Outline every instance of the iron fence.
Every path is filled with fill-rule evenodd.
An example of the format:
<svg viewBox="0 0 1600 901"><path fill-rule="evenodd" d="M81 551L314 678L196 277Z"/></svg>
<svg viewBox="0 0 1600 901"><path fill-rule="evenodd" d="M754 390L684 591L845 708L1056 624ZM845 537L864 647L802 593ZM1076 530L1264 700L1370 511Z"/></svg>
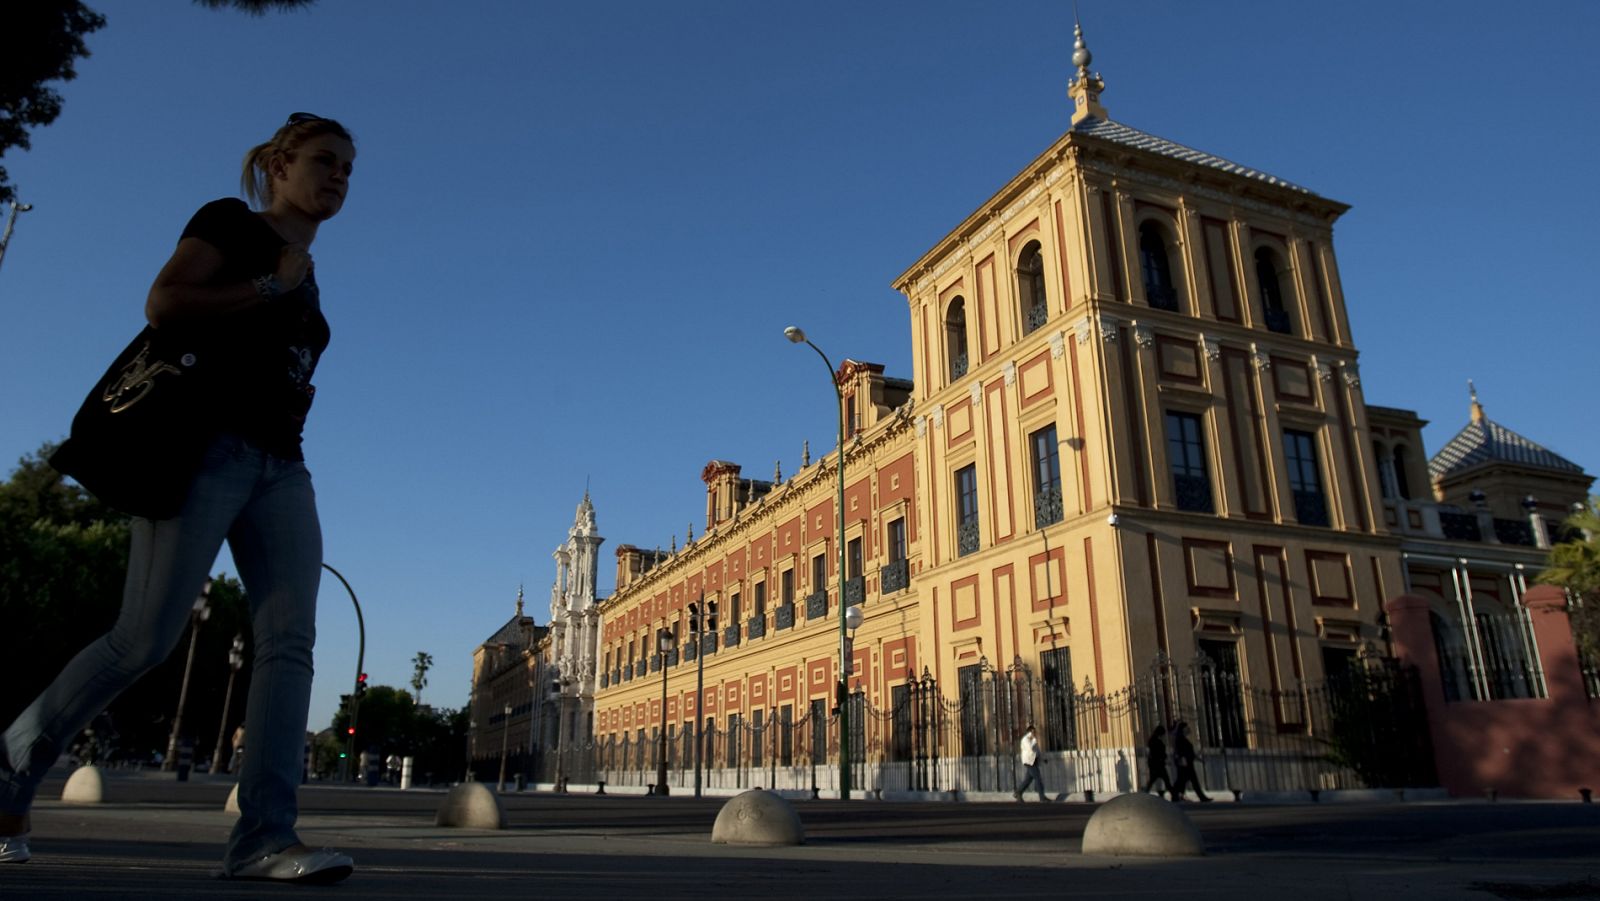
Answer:
<svg viewBox="0 0 1600 901"><path fill-rule="evenodd" d="M1364 658L1338 678L1293 689L1253 687L1205 663L1182 667L1158 660L1136 684L1109 694L1040 679L1020 662L1002 671L983 662L962 677L953 697L927 672L892 689L886 704L872 703L860 692L851 696L851 783L857 792L1011 792L1021 774L1015 751L1024 728L1033 723L1044 750L1043 771L1047 790L1059 797L1134 791L1150 782L1146 742L1156 727L1189 724L1205 788L1239 793L1432 786L1436 783L1415 671L1386 658ZM796 718L788 707L709 723L701 729L701 778L704 789L762 788L819 792L838 790L838 716L818 700ZM533 780L648 787L656 782L663 743L653 726L577 743L534 761ZM671 724L665 746L669 790L677 794L694 786L696 736L692 725Z"/></svg>

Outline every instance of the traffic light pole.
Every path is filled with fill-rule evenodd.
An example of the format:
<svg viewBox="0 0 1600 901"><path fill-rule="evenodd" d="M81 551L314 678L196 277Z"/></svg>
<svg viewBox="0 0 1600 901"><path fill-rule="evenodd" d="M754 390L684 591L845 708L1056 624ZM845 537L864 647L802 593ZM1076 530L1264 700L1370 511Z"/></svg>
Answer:
<svg viewBox="0 0 1600 901"><path fill-rule="evenodd" d="M355 593L346 579L336 569L324 562L321 566L336 576L348 593L356 612L359 638L355 685L350 698L350 721L346 743L345 767L351 766L354 760L354 748L361 693L364 687L364 659L365 641L364 618Z"/></svg>

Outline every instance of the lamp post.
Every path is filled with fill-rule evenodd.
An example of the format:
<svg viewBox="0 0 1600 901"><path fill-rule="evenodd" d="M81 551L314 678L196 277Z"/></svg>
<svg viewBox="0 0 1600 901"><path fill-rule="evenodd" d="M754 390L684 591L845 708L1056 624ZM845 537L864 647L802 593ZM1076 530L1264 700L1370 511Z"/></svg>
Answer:
<svg viewBox="0 0 1600 901"><path fill-rule="evenodd" d="M690 603L689 637L695 643L697 667L697 683L694 730L695 740L695 771L694 794L697 799L702 796L703 715L701 707L703 700L703 675L704 647L701 639L703 635L715 635L717 622L717 605L715 601L704 603L703 592L700 596L700 603Z"/></svg>
<svg viewBox="0 0 1600 901"><path fill-rule="evenodd" d="M19 213L31 211L33 208L33 204L19 203L13 199L9 204L10 212L3 233L0 233L0 261L3 261L6 249L13 232L16 219Z"/></svg>
<svg viewBox="0 0 1600 901"><path fill-rule="evenodd" d="M210 617L210 609L208 603L212 582L208 577L203 583L201 593L195 600L191 609L191 638L176 712L170 736L166 758L163 762L163 770L170 771L176 768L178 747L182 724L182 719L193 662L199 625Z"/></svg>
<svg viewBox="0 0 1600 901"><path fill-rule="evenodd" d="M497 782L497 792L503 792L506 773L508 741L510 726L510 719L513 707L508 703L504 703L502 713L503 717L502 726L502 745L499 772Z"/></svg>
<svg viewBox="0 0 1600 901"><path fill-rule="evenodd" d="M364 619L357 597L350 584L338 570L324 562L321 567L334 575L344 587L352 602L357 616L359 641L355 683L350 698L350 718L347 734L345 761L344 767L353 766L357 723L361 698L366 686L366 676L364 670L364 660L365 640Z"/></svg>
<svg viewBox="0 0 1600 901"><path fill-rule="evenodd" d="M841 799L848 800L851 792L850 775L848 690L849 652L846 593L845 502L845 408L843 392L836 371L825 353L807 338L803 330L795 326L784 328L784 336L793 343L809 345L825 363L838 405L838 480L836 504L838 512L838 581L840 675L836 691L839 713L839 782Z"/></svg>
<svg viewBox="0 0 1600 901"><path fill-rule="evenodd" d="M669 795L667 784L667 744L666 740L667 708L667 652L671 650L673 637L670 630L664 627L657 631L659 665L662 673L661 719L659 728L658 759L656 794L663 796Z"/></svg>
<svg viewBox="0 0 1600 901"><path fill-rule="evenodd" d="M230 673L225 694L225 699L211 770L212 774L223 770L226 728L235 678L242 666L244 641L242 635L236 635L229 650L228 659Z"/></svg>

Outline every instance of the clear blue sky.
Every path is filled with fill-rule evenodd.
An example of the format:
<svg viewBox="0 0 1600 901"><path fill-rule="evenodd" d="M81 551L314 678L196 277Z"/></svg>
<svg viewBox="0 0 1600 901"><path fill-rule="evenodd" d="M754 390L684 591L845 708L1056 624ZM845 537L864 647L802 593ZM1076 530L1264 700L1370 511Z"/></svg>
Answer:
<svg viewBox="0 0 1600 901"><path fill-rule="evenodd" d="M756 478L797 469L803 439L819 455L833 446L834 400L815 355L784 342L782 327L799 323L830 355L882 362L893 375L910 376L909 315L889 282L1068 127L1072 8L1069 3L835 2L334 2L257 19L173 0L88 0L109 19L64 94L63 116L4 162L33 212L22 215L0 274L0 458L9 463L64 433L89 383L140 326L144 292L196 206L236 192L240 156L297 109L345 120L360 152L345 212L325 226L313 249L332 335L305 444L320 498L328 560L352 581L366 609L368 669L375 683L405 685L418 649L436 658L424 701L455 707L467 700L472 649L511 615L519 582L539 623L547 622L553 551L589 484L605 543L600 584L609 591L616 544L664 545L703 525L702 465L713 457L740 462ZM1468 377L1493 418L1600 474L1591 348L1597 334L1597 183L1600 3L1081 2L1080 12L1114 119L1266 171L1353 205L1334 233L1369 402L1417 410L1435 451L1466 422ZM323 582L312 728L325 726L354 673L354 614L333 579Z"/></svg>

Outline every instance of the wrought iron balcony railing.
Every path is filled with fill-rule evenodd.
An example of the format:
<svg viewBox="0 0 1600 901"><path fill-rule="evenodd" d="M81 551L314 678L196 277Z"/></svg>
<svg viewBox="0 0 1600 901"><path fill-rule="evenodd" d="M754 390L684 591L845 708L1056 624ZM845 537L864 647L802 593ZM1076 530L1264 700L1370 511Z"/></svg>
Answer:
<svg viewBox="0 0 1600 901"><path fill-rule="evenodd" d="M958 556L962 556L978 551L980 543L980 532L978 519L974 518L958 526L957 544L958 548Z"/></svg>
<svg viewBox="0 0 1600 901"><path fill-rule="evenodd" d="M1064 517L1060 486L1058 485L1043 490L1036 495L1035 522L1036 529L1061 521Z"/></svg>
<svg viewBox="0 0 1600 901"><path fill-rule="evenodd" d="M908 587L909 583L909 562L903 559L891 562L880 569L880 593L885 595L900 591Z"/></svg>
<svg viewBox="0 0 1600 901"><path fill-rule="evenodd" d="M806 600L806 616L808 620L827 616L827 593L825 589L808 596Z"/></svg>
<svg viewBox="0 0 1600 901"><path fill-rule="evenodd" d="M865 599L865 578L860 576L846 580L844 591L846 605L858 605L863 603Z"/></svg>
<svg viewBox="0 0 1600 901"><path fill-rule="evenodd" d="M782 630L790 628L794 625L796 612L794 603L779 605L775 610L775 630Z"/></svg>

